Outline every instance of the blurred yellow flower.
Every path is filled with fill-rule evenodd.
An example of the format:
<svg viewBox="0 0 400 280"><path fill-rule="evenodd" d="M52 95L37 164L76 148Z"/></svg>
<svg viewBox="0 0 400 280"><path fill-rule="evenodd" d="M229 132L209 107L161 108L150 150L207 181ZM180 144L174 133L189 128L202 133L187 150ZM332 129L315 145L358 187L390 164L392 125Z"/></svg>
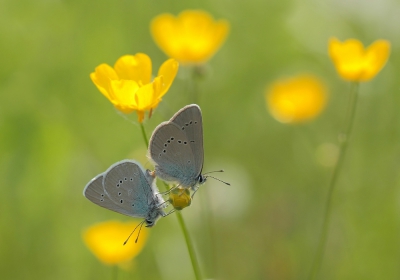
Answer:
<svg viewBox="0 0 400 280"><path fill-rule="evenodd" d="M190 191L186 188L181 188L177 187L179 188L174 188L169 194L169 201L173 207L177 210L182 210L182 209L191 205L192 199L190 193Z"/></svg>
<svg viewBox="0 0 400 280"><path fill-rule="evenodd" d="M327 91L324 84L317 77L310 75L299 75L294 77L278 80L268 87L266 93L266 99L269 110L273 117L279 121L285 123L297 123L310 120L316 117L325 107L327 99Z"/></svg>
<svg viewBox="0 0 400 280"><path fill-rule="evenodd" d="M349 81L367 81L375 77L376 74L383 68L387 61L390 53L390 42L385 40L378 40L365 49L363 45L359 40L353 39L349 39L341 43L337 38L331 38L329 41L329 54L335 66L337 71L342 78Z"/></svg>
<svg viewBox="0 0 400 280"><path fill-rule="evenodd" d="M224 42L229 31L229 23L225 20L215 21L209 13L199 10L187 10L182 12L176 17L170 14L162 14L154 18L151 23L151 33L157 45L170 57L174 58L184 64L200 64L205 62L211 58Z"/></svg>
<svg viewBox="0 0 400 280"><path fill-rule="evenodd" d="M176 60L170 59L164 62L159 69L157 77L151 82L152 68L151 60L146 54L138 53L135 55L125 55L118 59L113 68L106 64L102 64L95 68L95 72L90 74L90 78L103 95L108 98L115 107L122 112L127 114L136 111L138 115L139 122L143 121L145 111L149 111L156 108L162 97L169 89L177 73L179 65Z"/></svg>
<svg viewBox="0 0 400 280"><path fill-rule="evenodd" d="M124 242L138 224L138 222L130 222L124 223L117 221L107 221L89 227L83 234L84 241L87 246L98 259L105 264L112 265L118 264L120 265L124 265L134 257L140 253L147 240L148 234L148 230L145 226L141 229L140 236L137 243L133 240L130 241L123 245Z"/></svg>

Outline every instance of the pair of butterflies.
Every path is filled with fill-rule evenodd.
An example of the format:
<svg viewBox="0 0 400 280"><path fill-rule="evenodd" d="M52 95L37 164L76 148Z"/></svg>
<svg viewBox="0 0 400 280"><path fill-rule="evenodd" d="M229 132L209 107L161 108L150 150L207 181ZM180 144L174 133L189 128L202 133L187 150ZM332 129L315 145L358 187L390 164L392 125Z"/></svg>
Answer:
<svg viewBox="0 0 400 280"><path fill-rule="evenodd" d="M186 106L177 112L169 121L161 123L154 131L149 143L149 156L155 165L155 173L144 169L138 162L131 160L125 160L115 163L106 171L98 175L87 184L83 192L84 196L94 203L107 209L132 217L144 218L147 227L152 227L159 218L167 215L162 209L166 207L166 203L159 193L155 181L156 174L162 180L170 182L177 182L180 187L196 191L199 184L205 183L207 177L201 174L203 166L204 153L203 146L202 114L199 105L193 104Z"/></svg>

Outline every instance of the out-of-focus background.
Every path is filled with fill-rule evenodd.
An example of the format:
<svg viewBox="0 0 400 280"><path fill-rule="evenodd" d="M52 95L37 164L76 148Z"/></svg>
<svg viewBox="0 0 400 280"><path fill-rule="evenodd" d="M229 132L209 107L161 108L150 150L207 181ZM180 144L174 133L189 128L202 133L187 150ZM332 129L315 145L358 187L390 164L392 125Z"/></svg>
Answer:
<svg viewBox="0 0 400 280"><path fill-rule="evenodd" d="M82 239L82 231L94 223L113 219L127 222L129 218L98 207L83 197L81 192L88 181L117 161L127 158L139 160L146 168L151 168L135 114L131 116L135 123L125 120L99 92L88 77L99 63L113 64L122 55L144 52L153 59L153 75L167 58L153 41L149 29L150 20L162 12L177 14L186 9L203 9L218 19L223 18L230 22L231 30L226 42L207 65L207 74L199 84L200 104L203 112L205 153L204 171L224 169L217 177L232 183L229 187L211 179L198 191L191 207L182 210L206 278L218 279L307 279L317 245L339 132L343 126L348 101L349 83L339 78L327 54L328 38L335 36L342 40L355 37L367 45L378 39L388 39L393 47L387 65L373 80L360 86L360 95L353 134L333 198L333 208L326 253L318 279L400 279L400 117L399 48L400 2L393 0L356 0L256 1L143 1L83 1L21 0L2 1L0 11L0 220L0 279L112 279L113 268L101 264L86 247ZM194 279L186 246L175 215L160 220L151 230L147 243L129 271L121 270L117 279ZM281 124L271 117L266 108L264 96L265 88L276 79L305 72L315 74L326 83L330 93L327 107L319 117L309 123L298 125ZM187 69L181 68L170 90L145 126L148 134L162 121L168 120L178 109L193 102L187 90Z"/></svg>

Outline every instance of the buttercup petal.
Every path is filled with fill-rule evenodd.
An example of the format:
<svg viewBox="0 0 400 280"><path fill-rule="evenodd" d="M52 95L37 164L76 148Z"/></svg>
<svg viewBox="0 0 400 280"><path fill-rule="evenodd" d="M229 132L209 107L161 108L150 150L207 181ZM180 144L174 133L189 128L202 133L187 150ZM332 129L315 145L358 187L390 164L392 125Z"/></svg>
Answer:
<svg viewBox="0 0 400 280"><path fill-rule="evenodd" d="M374 43L370 45L366 51L366 61L365 70L361 78L362 81L367 81L371 79L383 68L387 61L389 57L390 51L390 45L389 41L383 40L378 40L374 42Z"/></svg>
<svg viewBox="0 0 400 280"><path fill-rule="evenodd" d="M95 72L90 73L90 77L92 81L103 95L106 96L111 102L110 91L110 80L118 79L118 77L113 68L106 64L102 64L95 68Z"/></svg>
<svg viewBox="0 0 400 280"><path fill-rule="evenodd" d="M137 105L135 110L138 116L138 121L141 123L144 119L145 111L150 110L155 108L161 100L156 97L156 94L154 90L154 82L153 82L142 87L138 90L136 95L135 96L135 101Z"/></svg>
<svg viewBox="0 0 400 280"><path fill-rule="evenodd" d="M168 91L174 80L178 71L179 67L179 63L174 59L169 59L163 63L160 67L158 72L158 76L162 76L163 77L161 87L156 92L158 97L160 98Z"/></svg>
<svg viewBox="0 0 400 280"><path fill-rule="evenodd" d="M215 46L214 47L214 52L218 50L219 48L223 43L226 39L227 36L229 32L230 26L228 21L224 20L220 20L216 23L214 35L214 39L213 41Z"/></svg>
<svg viewBox="0 0 400 280"><path fill-rule="evenodd" d="M130 113L136 109L137 105L135 98L135 96L139 89L139 85L135 81L129 80L120 80L111 82L112 95L113 99L112 102L116 108L125 113Z"/></svg>
<svg viewBox="0 0 400 280"><path fill-rule="evenodd" d="M177 25L176 21L174 16L170 14L161 14L153 19L150 26L153 38L158 46L170 57L176 57L176 55L179 51L180 42L179 37L176 33Z"/></svg>
<svg viewBox="0 0 400 280"><path fill-rule="evenodd" d="M133 80L140 84L145 84L150 83L151 79L152 67L151 60L146 54L142 53L138 53L134 55L125 55L118 59L114 66L115 70L118 75L120 79Z"/></svg>
<svg viewBox="0 0 400 280"><path fill-rule="evenodd" d="M136 95L135 96L135 101L137 105L137 107L136 107L138 111L144 111L152 109L156 103L155 104L156 98L155 93L153 87L153 82L149 84L145 85L138 90Z"/></svg>

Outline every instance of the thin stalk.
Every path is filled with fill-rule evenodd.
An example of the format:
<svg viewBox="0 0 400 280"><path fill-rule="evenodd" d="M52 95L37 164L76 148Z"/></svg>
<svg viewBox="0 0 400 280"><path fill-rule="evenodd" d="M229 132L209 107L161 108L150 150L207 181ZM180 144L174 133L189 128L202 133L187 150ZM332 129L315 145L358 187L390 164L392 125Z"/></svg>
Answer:
<svg viewBox="0 0 400 280"><path fill-rule="evenodd" d="M348 107L348 112L347 119L345 125L345 130L339 134L339 153L337 161L334 167L331 179L329 183L328 191L327 200L325 208L323 224L315 257L311 271L310 279L315 279L318 273L321 263L323 259L325 250L331 216L332 206L332 199L333 193L337 180L339 174L342 167L345 154L347 149L353 126L358 96L359 82L355 82L351 84L350 93L350 99Z"/></svg>
<svg viewBox="0 0 400 280"><path fill-rule="evenodd" d="M193 244L184 221L182 215L180 211L175 212L184 235L188 250L188 251L191 261L196 279L198 280L202 279L201 276L200 267L195 253Z"/></svg>
<svg viewBox="0 0 400 280"><path fill-rule="evenodd" d="M143 124L141 121L140 125L143 138L146 145L146 148L148 148L149 144L145 129Z"/></svg>
<svg viewBox="0 0 400 280"><path fill-rule="evenodd" d="M205 77L206 73L206 69L204 65L195 65L190 68L186 69L188 70L187 75L187 90L190 94L191 95L191 99L190 103L192 103L199 104L200 100L200 96L199 83Z"/></svg>
<svg viewBox="0 0 400 280"><path fill-rule="evenodd" d="M118 278L118 271L119 269L117 265L114 265L112 271L112 278L113 280L117 280Z"/></svg>
<svg viewBox="0 0 400 280"><path fill-rule="evenodd" d="M201 275L200 268L198 260L195 253L193 244L187 229L185 222L181 213L179 210L175 211L179 224L184 235L186 244L191 261L194 273L197 280L203 279L201 277ZM167 184L164 181L165 188L168 190L172 188Z"/></svg>
<svg viewBox="0 0 400 280"><path fill-rule="evenodd" d="M197 70L195 65L191 70L191 75L190 79L191 85L190 91L192 92L192 99L194 104L198 104L199 100L199 95L197 79L198 79L196 70Z"/></svg>

